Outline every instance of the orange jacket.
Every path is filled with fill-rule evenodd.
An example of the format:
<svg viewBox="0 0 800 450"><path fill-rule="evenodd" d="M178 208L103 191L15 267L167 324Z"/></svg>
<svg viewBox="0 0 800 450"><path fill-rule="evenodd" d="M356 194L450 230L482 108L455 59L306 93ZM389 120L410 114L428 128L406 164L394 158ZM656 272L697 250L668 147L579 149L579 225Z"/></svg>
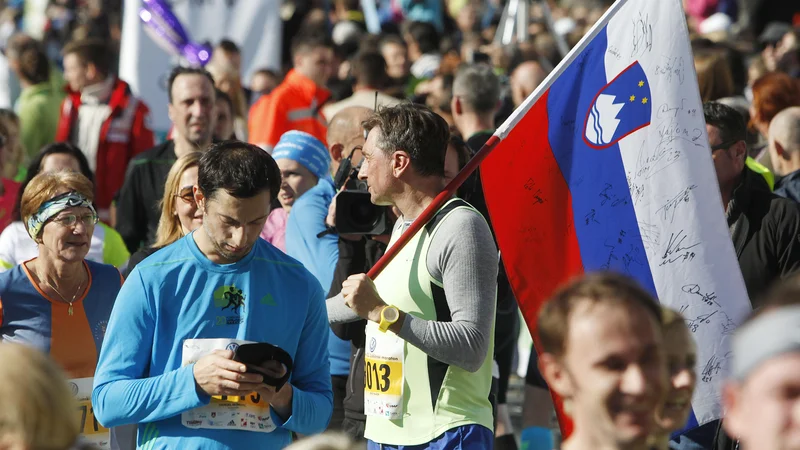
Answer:
<svg viewBox="0 0 800 450"><path fill-rule="evenodd" d="M128 163L134 156L154 146L154 134L147 124L149 109L145 103L133 95L129 86L126 82L116 79L109 102L112 111L101 128L96 158L95 189L95 203L99 209L108 209L123 183ZM56 142L75 141L78 136L70 136L78 119L78 111L81 104L81 93L69 90L61 106L61 113L56 136Z"/></svg>
<svg viewBox="0 0 800 450"><path fill-rule="evenodd" d="M317 85L313 81L292 69L287 75L285 79L274 91L258 100L250 109L248 123L248 131L249 141L270 151L277 143L283 133L293 130L306 132L326 143L327 124L321 112L322 107L329 99L331 95L329 91Z"/></svg>

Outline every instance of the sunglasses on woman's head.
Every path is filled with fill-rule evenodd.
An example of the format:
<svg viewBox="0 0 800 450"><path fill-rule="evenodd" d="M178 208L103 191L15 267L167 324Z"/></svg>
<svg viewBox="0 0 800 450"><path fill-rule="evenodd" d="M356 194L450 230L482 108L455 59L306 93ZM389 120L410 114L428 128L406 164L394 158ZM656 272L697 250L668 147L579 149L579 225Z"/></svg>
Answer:
<svg viewBox="0 0 800 450"><path fill-rule="evenodd" d="M191 204L195 203L194 195L192 186L188 186L181 189L176 196L186 203Z"/></svg>

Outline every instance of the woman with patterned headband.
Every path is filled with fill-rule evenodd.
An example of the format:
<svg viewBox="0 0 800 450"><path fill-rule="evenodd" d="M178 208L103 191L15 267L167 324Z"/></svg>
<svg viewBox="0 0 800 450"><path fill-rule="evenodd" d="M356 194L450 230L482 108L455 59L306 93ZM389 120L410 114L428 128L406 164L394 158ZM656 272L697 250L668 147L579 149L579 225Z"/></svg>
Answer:
<svg viewBox="0 0 800 450"><path fill-rule="evenodd" d="M0 275L0 340L25 344L48 353L65 371L71 379L72 388L82 406L75 413L81 421L81 430L87 439L103 448L108 445L109 433L93 419L91 400L92 379L111 310L122 283L122 277L115 267L85 260L98 218L97 213L92 205L93 185L87 178L77 172L62 171L38 174L23 191L20 212L30 237L38 244L38 257L29 260Z"/></svg>

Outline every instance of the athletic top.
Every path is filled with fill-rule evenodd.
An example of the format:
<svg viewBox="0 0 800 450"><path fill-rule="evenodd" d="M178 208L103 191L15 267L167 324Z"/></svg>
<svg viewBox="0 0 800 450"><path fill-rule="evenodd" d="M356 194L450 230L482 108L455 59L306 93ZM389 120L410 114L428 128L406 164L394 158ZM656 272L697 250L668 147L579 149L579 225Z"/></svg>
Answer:
<svg viewBox="0 0 800 450"><path fill-rule="evenodd" d="M316 279L300 264L260 238L253 248L241 261L221 266L212 262L198 249L192 233L141 261L130 274L121 290L109 323L109 330L94 379L93 401L96 417L107 427L138 423L137 448L154 449L192 448L200 449L258 448L263 449L283 448L291 442L291 431L306 435L324 431L332 413L332 395L327 349L328 326L323 291ZM264 342L278 346L293 356L294 368L289 381L293 387L292 415L284 422L257 396L212 399L195 385L192 362L214 349L234 348L245 341Z"/></svg>

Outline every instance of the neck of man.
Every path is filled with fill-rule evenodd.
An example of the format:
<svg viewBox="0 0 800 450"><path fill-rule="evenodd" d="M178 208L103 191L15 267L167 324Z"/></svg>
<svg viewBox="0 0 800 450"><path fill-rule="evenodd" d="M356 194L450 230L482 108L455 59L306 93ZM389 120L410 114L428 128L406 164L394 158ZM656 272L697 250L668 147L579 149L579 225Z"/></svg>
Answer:
<svg viewBox="0 0 800 450"><path fill-rule="evenodd" d="M741 174L733 180L729 182L725 183L720 183L720 191L723 203L723 207L726 212L729 204L733 197L734 192L736 188L740 183L744 174ZM744 170L748 170L746 167Z"/></svg>
<svg viewBox="0 0 800 450"><path fill-rule="evenodd" d="M32 270L36 277L59 290L63 290L62 295L67 296L67 290L74 289L83 282L84 274L83 261L69 262L65 262L58 259L49 257L49 250L41 244L39 246L39 257L27 264L28 268Z"/></svg>
<svg viewBox="0 0 800 450"><path fill-rule="evenodd" d="M466 113L458 116L458 122L457 126L462 135L462 136L465 141L474 135L480 132L494 129L493 114L484 114L484 115L473 113Z"/></svg>
<svg viewBox="0 0 800 450"><path fill-rule="evenodd" d="M646 440L629 443L624 445L617 442L605 440L608 436L599 432L597 434L581 433L576 425L576 427L569 439L562 444L562 450L649 450Z"/></svg>
<svg viewBox="0 0 800 450"><path fill-rule="evenodd" d="M192 152L206 150L211 143L211 141L198 143L189 140L180 135L177 131L173 131L173 135L174 151L177 158L181 157Z"/></svg>
<svg viewBox="0 0 800 450"><path fill-rule="evenodd" d="M788 175L796 171L800 170L800 150L796 151L789 152L790 159L782 164L781 173L782 177Z"/></svg>
<svg viewBox="0 0 800 450"><path fill-rule="evenodd" d="M433 176L421 178L419 182L413 188L406 183L405 190L393 199L393 203L400 211L404 220L415 220L431 203L434 199L445 187L444 179L440 177Z"/></svg>

